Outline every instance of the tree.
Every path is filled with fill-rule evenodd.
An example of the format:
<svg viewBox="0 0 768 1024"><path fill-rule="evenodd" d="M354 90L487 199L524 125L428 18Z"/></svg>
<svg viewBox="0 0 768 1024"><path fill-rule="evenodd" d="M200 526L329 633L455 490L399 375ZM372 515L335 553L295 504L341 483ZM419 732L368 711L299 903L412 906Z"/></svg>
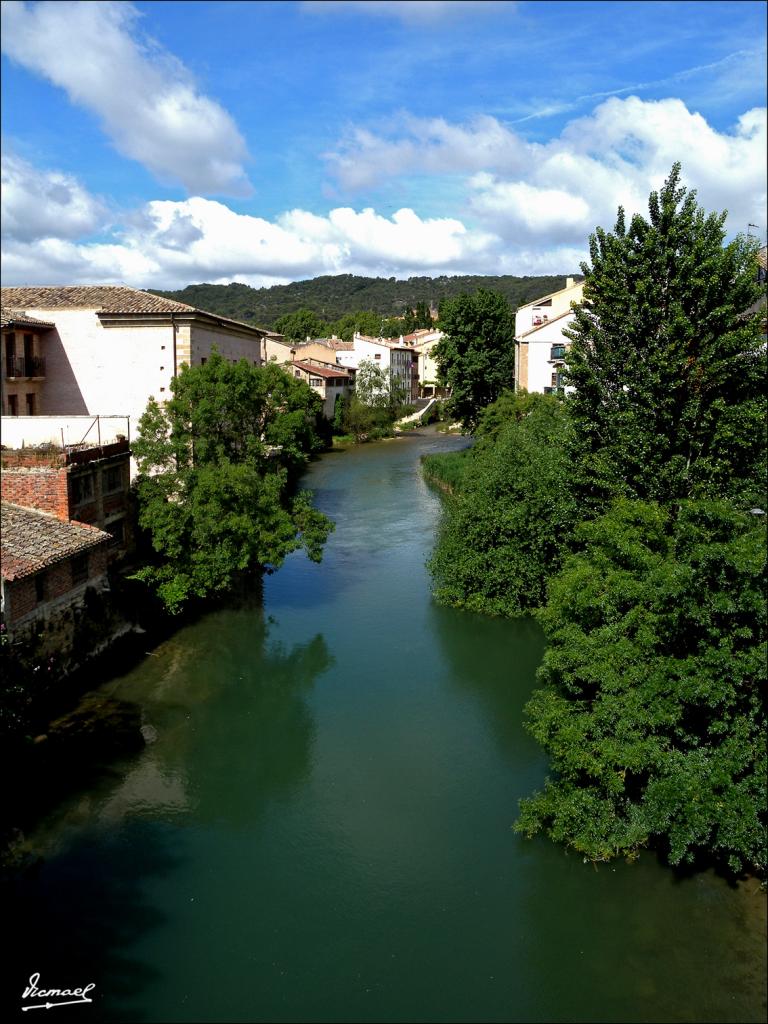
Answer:
<svg viewBox="0 0 768 1024"><path fill-rule="evenodd" d="M607 514L577 530L583 548L550 584L548 604L540 617L549 641L540 675L543 685L527 706L530 730L549 752L553 773L543 790L524 802L518 829L530 835L542 830L594 860L634 854L647 845L663 846L673 864L694 860L703 853L727 862L733 870L766 867L766 765L764 692L766 677L765 529L761 523L729 501L683 501L678 514L655 503L619 498Z"/></svg>
<svg viewBox="0 0 768 1024"><path fill-rule="evenodd" d="M529 613L544 601L547 578L560 566L564 538L571 532L576 513L567 486L567 463L562 449L568 426L563 403L553 396L508 394L486 410L479 424L476 443L472 450L439 457L443 463L435 467L446 482L460 481L459 487L446 497L437 543L429 564L435 583L435 597L443 603L493 615L517 616Z"/></svg>
<svg viewBox="0 0 768 1024"><path fill-rule="evenodd" d="M706 214L696 206L695 193L679 187L680 165L676 164L660 192L650 194L649 221L634 215L627 230L621 208L613 234L599 228L590 240L591 265L581 265L585 275L584 299L567 334L574 342L567 360L566 382L576 389L569 401L574 427L568 453L574 467L574 487L581 503L598 514L616 494L665 501L695 496L740 495L745 504L756 502L764 488L765 363L758 318L743 315L759 294L755 271L755 242L741 237L724 246L724 215Z"/></svg>
<svg viewBox="0 0 768 1024"><path fill-rule="evenodd" d="M276 322L276 330L285 336L288 341L296 343L303 342L308 338L326 337L330 332L329 324L310 309L301 309L297 311L281 316Z"/></svg>
<svg viewBox="0 0 768 1024"><path fill-rule="evenodd" d="M475 429L482 411L504 391L514 387L514 314L506 299L497 293L481 289L474 295L465 295L441 303L440 323L444 336L434 349L434 356L438 363L440 384L451 388L450 411L470 431Z"/></svg>
<svg viewBox="0 0 768 1024"><path fill-rule="evenodd" d="M257 368L244 361L231 365L214 352L204 367L186 368L171 382L172 398L162 406L152 398L139 424L140 435L132 446L139 468L137 487L140 525L149 532L158 562L137 572L137 577L153 585L170 611L177 612L189 599L227 590L239 572L275 570L290 552L302 546L311 560L320 561L323 544L334 524L312 506L309 492L295 490L295 482L311 454L322 446L315 426L321 411L320 396L273 364Z"/></svg>
<svg viewBox="0 0 768 1024"><path fill-rule="evenodd" d="M355 394L361 403L366 406L376 408L383 408L389 405L390 397L390 380L389 375L386 371L369 359L362 359L359 364L355 381Z"/></svg>
<svg viewBox="0 0 768 1024"><path fill-rule="evenodd" d="M368 336L378 337L381 331L382 319L381 315L371 311L359 311L346 314L331 325L330 330L339 338L346 341L351 341L355 332Z"/></svg>

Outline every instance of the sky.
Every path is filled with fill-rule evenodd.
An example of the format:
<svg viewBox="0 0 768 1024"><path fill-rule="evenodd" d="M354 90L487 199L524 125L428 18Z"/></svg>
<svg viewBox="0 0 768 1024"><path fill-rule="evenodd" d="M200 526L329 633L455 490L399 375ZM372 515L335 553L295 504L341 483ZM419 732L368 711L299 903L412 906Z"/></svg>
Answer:
<svg viewBox="0 0 768 1024"><path fill-rule="evenodd" d="M749 0L695 2L360 0L293 2L91 2L2 0L2 283L54 285L115 283L170 289L204 281L265 286L340 272L390 277L451 274L567 274L579 271L595 226L613 227L618 207L646 214L649 191L660 187L675 161L706 211L728 211L727 233L766 234L766 4Z"/></svg>

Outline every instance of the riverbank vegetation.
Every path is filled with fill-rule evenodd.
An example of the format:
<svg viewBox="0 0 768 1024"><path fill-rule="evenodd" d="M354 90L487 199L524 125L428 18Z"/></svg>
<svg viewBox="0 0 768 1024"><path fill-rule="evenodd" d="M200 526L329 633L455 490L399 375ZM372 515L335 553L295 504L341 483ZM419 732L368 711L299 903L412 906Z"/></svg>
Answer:
<svg viewBox="0 0 768 1024"><path fill-rule="evenodd" d="M676 165L662 189L650 196L648 220L636 215L627 228L622 210L612 233L599 229L591 240L583 304L576 309L565 380L574 390L565 398L509 395L477 414L476 443L455 472L426 463L452 486L431 565L439 600L492 615L536 614L549 640L539 683L526 711L529 729L550 754L552 771L544 789L523 802L517 828L529 836L542 831L593 860L635 855L649 845L663 851L673 865L713 857L736 871L766 866L765 724L766 636L765 574L766 544L765 354L759 317L746 313L759 297L754 242L742 237L725 244L724 216L706 215L680 184Z"/></svg>
<svg viewBox="0 0 768 1024"><path fill-rule="evenodd" d="M136 486L139 508L139 523L151 539L154 560L135 574L156 591L169 611L176 612L189 600L228 590L241 572L273 572L291 551L301 547L314 562L321 559L322 547L334 524L311 504L311 493L297 489L297 480L312 454L324 449L320 398L308 385L295 379L273 364L255 368L243 360L233 365L215 353L204 366L183 369L171 383L172 398L162 406L152 399L140 422L140 436L132 446L139 470Z"/></svg>

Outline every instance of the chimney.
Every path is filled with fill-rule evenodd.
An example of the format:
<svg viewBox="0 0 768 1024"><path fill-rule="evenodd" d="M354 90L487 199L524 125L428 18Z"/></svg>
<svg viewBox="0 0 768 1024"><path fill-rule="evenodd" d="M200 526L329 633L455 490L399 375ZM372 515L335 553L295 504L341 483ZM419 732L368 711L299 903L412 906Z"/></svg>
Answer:
<svg viewBox="0 0 768 1024"><path fill-rule="evenodd" d="M566 278L566 288L570 288L574 286L574 278L570 276Z"/></svg>

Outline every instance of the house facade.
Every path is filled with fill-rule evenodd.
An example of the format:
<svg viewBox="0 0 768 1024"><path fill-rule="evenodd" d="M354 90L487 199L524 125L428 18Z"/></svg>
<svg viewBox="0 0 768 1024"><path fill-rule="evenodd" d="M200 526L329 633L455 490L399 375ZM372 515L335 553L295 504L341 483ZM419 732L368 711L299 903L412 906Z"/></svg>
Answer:
<svg viewBox="0 0 768 1024"><path fill-rule="evenodd" d="M356 332L353 337L352 348L336 349L336 360L340 365L357 369L363 360L368 360L388 373L390 380L397 383L403 391L406 401L411 401L418 396L418 360L414 345L403 338L393 339L373 338Z"/></svg>
<svg viewBox="0 0 768 1024"><path fill-rule="evenodd" d="M189 305L123 286L76 287L5 287L1 289L3 349L2 386L2 411L4 416L34 415L67 416L106 414L127 414L136 426L151 396L160 401L170 398L170 383L183 364L194 366L203 364L215 349L227 360L238 361L243 358L259 366L268 331L199 310Z"/></svg>
<svg viewBox="0 0 768 1024"><path fill-rule="evenodd" d="M0 454L1 468L0 487L3 500L54 516L63 522L75 522L95 527L108 536L110 561L131 552L134 547L134 525L130 499L130 451L127 439L110 443L58 448L52 447L4 448Z"/></svg>
<svg viewBox="0 0 768 1024"><path fill-rule="evenodd" d="M565 288L517 309L515 327L515 389L543 393L557 393L563 389L562 373L565 365L565 356L570 347L570 340L563 335L563 330L572 324L574 317L572 305L581 302L583 295L583 282L574 282L573 278L568 278Z"/></svg>
<svg viewBox="0 0 768 1024"><path fill-rule="evenodd" d="M416 332L411 336L406 337L406 341L412 337L417 360L417 381L418 397L423 398L435 397L444 393L445 389L441 389L438 383L438 365L434 357L434 350L444 334L439 330L425 330Z"/></svg>
<svg viewBox="0 0 768 1024"><path fill-rule="evenodd" d="M323 400L323 415L328 419L333 419L337 397L348 397L353 391L353 373L338 366L317 362L294 361L290 368L295 378L305 381Z"/></svg>
<svg viewBox="0 0 768 1024"><path fill-rule="evenodd" d="M0 379L3 414L15 416L39 414L42 410L41 394L46 378L45 338L54 327L53 322L45 321L16 312L3 310L0 316L0 328L2 332L2 372Z"/></svg>

